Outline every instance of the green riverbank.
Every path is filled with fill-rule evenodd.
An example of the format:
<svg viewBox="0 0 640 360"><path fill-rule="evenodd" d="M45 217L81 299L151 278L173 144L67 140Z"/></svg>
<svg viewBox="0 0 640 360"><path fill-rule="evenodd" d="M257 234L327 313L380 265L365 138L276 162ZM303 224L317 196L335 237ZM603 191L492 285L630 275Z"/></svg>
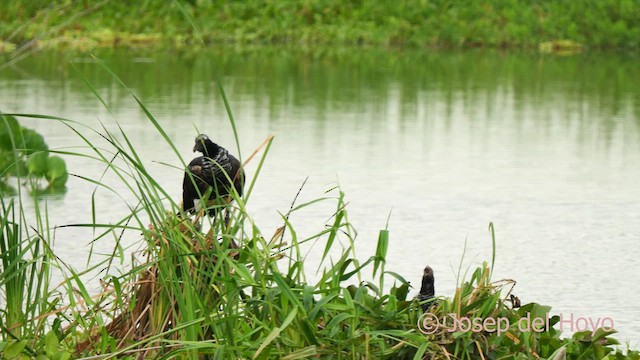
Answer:
<svg viewBox="0 0 640 360"><path fill-rule="evenodd" d="M213 45L221 43L319 45L347 45L385 47L452 48L484 47L491 48L522 48L550 50L568 49L620 49L631 50L640 48L640 3L633 0L608 0L540 1L533 3L523 0L477 2L473 1L413 0L402 2L327 1L311 0L301 2L288 0L280 1L230 2L201 0L140 2L133 6L127 1L109 0L98 2L58 0L54 1L23 1L3 2L0 6L0 52L18 49L25 45L86 50L98 47L113 47L163 46L178 47L199 44Z"/></svg>

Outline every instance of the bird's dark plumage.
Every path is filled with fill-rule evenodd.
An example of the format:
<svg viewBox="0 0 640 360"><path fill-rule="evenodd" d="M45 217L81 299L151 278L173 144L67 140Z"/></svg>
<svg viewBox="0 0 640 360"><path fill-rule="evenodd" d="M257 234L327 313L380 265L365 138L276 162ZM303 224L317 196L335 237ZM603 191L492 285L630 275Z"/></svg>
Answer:
<svg viewBox="0 0 640 360"><path fill-rule="evenodd" d="M229 202L227 198L234 186L239 195L243 195L244 175L240 162L224 148L214 143L206 135L202 134L195 138L194 152L200 152L204 155L192 160L189 164L183 180L183 211L192 213L199 209L200 200L211 188L211 193L207 199L207 205L215 205L207 211L210 216L215 216L221 206Z"/></svg>
<svg viewBox="0 0 640 360"><path fill-rule="evenodd" d="M434 297L435 293L434 282L434 274L432 269L430 266L426 266L423 273L422 282L421 288L418 295L417 294L417 299L421 302L428 300ZM434 301L421 304L423 311L425 311L435 303Z"/></svg>

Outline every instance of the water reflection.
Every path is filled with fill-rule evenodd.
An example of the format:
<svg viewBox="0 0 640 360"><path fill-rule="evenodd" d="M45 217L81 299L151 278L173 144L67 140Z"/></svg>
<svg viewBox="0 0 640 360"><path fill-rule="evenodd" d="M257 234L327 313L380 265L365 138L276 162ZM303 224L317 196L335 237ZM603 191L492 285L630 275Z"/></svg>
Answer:
<svg viewBox="0 0 640 360"><path fill-rule="evenodd" d="M314 51L302 49L263 48L255 49L222 49L205 53L134 53L106 51L95 54L145 103L187 158L197 129L219 140L228 149L234 149L232 132L214 79L213 66L220 75L237 122L244 157L271 132L277 137L249 205L260 227L267 232L279 225L277 210L285 211L306 175L311 178L299 202L313 199L339 181L347 195L351 219L358 230L363 256L370 254L391 210L391 248L387 268L405 275L415 284L419 283L420 271L428 262L436 271L438 293L453 294L458 266L466 239L467 257L462 269L491 257L486 225L492 220L497 226L498 244L496 276L518 279L517 294L522 300L553 304L555 311L591 317L612 317L623 338L640 338L640 327L632 320L640 314L640 306L624 299L640 295L630 284L640 281L640 274L634 270L640 238L640 90L637 56L599 54L571 57L551 57L528 53L471 52L447 53L337 49ZM158 137L129 93L88 56L60 53L38 54L1 73L0 83L0 107L5 111L42 113L70 117L94 128L102 123L112 130L119 121L160 183L179 199L181 172L158 163L180 164L173 153ZM57 224L90 220L87 210L93 187L70 178L69 192L56 208ZM292 217L302 237L316 233L333 210L331 204ZM44 133L51 146L84 146L65 128L34 122L29 125ZM116 195L98 191L95 204L116 222L128 209ZM104 168L70 158L69 171L99 178ZM111 116L85 84L84 78L111 108ZM83 254L78 246L65 249L70 258ZM127 190L114 186L125 200Z"/></svg>
<svg viewBox="0 0 640 360"><path fill-rule="evenodd" d="M538 109L560 108L566 114L579 112L585 120L584 109L571 105L588 101L596 105L600 116L624 115L629 101L638 101L636 80L639 74L636 57L599 54L581 57L550 57L528 53L522 54L486 52L434 53L419 51L390 52L370 50L366 51L339 50L310 51L275 48L235 51L227 49L205 53L135 53L106 51L95 54L143 99L172 99L173 104L190 104L197 96L206 96L216 92L211 65L215 65L219 73L225 75L225 86L228 93L249 95L264 109L274 112L271 120L276 121L293 107L312 106L320 117L326 117L327 106L339 106L346 111L360 112L363 106L374 103L384 106L388 97L398 95L400 106L411 108L422 102L424 94L434 91L448 104L464 105L467 114L475 114L476 105L493 101L497 97L506 96L513 97L517 109L524 105L547 105ZM12 81L10 90L24 90L25 80L43 79L47 82L45 91L54 90L63 106L65 92L59 91L71 82L69 90L95 103L95 98L80 82L76 69L94 86L105 91L103 95L111 106L125 105L117 101L128 101L126 90L116 84L111 75L95 64L91 57L58 53L36 54L3 73L3 79ZM453 108L449 107L446 114L451 115ZM176 107L175 112L181 112L184 108ZM638 116L637 107L631 110Z"/></svg>

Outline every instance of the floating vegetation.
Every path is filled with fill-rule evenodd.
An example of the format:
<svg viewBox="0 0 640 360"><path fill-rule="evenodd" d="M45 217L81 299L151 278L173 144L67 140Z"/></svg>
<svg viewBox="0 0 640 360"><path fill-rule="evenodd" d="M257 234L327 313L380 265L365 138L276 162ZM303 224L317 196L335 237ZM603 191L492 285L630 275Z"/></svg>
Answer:
<svg viewBox="0 0 640 360"><path fill-rule="evenodd" d="M54 193L63 192L68 178L68 174L65 161L59 156L51 156L49 149L42 135L31 129L22 127L14 116L0 113L0 188L10 193L16 191L7 183L8 177L27 178L28 182L33 193L46 192ZM48 183L45 187L39 185L43 179Z"/></svg>

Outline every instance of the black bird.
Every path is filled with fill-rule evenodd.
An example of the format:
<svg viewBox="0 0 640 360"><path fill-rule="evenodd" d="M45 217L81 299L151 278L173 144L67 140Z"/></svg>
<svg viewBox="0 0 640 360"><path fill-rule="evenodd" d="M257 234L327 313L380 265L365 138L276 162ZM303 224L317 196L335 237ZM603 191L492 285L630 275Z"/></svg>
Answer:
<svg viewBox="0 0 640 360"><path fill-rule="evenodd" d="M207 135L201 134L196 137L193 151L204 154L192 160L189 164L183 180L183 212L192 213L198 211L203 207L200 201L210 190L205 206L213 206L207 211L209 216L215 216L221 207L233 200L228 197L234 187L238 194L242 195L244 176L240 161L222 147L211 141Z"/></svg>
<svg viewBox="0 0 640 360"><path fill-rule="evenodd" d="M435 294L434 281L434 274L432 269L430 266L426 266L423 273L422 282L421 288L418 295L417 294L417 298L421 303L422 310L426 312L430 307L437 302L433 301L422 303L425 301L433 298Z"/></svg>

